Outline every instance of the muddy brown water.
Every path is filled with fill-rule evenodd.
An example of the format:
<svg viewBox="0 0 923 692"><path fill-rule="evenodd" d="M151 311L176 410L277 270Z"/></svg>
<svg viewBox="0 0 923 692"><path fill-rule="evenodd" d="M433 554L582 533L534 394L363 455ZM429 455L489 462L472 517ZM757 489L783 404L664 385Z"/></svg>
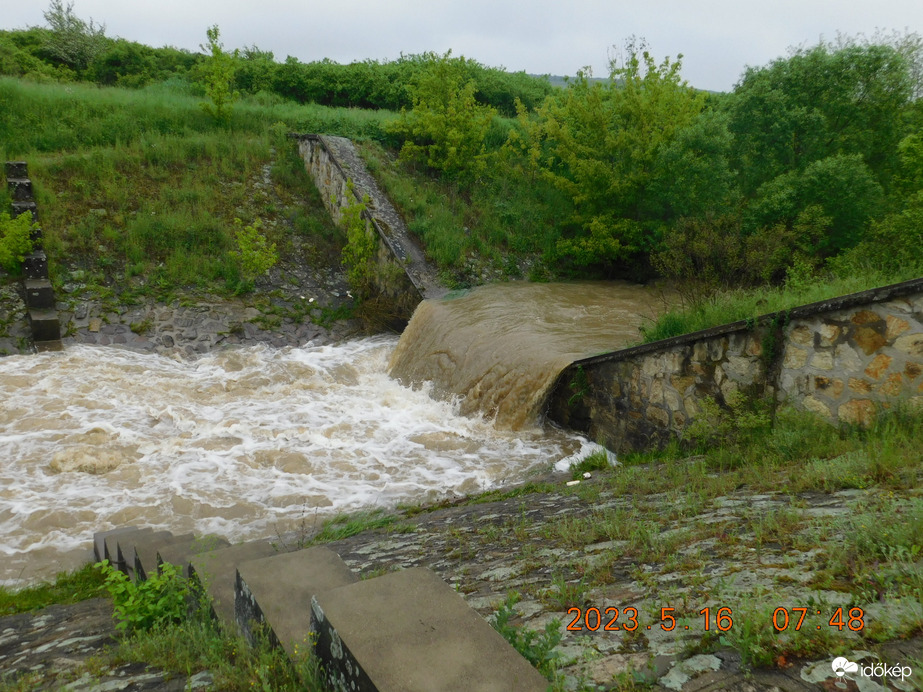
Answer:
<svg viewBox="0 0 923 692"><path fill-rule="evenodd" d="M64 352L0 358L0 583L19 584L47 577L85 561L93 532L123 525L140 525L177 532L215 533L233 541L273 536L341 512L469 494L523 480L587 453L594 445L576 434L539 424L537 415L543 396L559 370L575 358L617 348L638 337L637 325L658 305L655 292L626 284L515 284L484 287L450 300L423 304L404 336L351 340L338 345L274 348L259 346L218 351L192 358L88 345L69 346Z"/></svg>

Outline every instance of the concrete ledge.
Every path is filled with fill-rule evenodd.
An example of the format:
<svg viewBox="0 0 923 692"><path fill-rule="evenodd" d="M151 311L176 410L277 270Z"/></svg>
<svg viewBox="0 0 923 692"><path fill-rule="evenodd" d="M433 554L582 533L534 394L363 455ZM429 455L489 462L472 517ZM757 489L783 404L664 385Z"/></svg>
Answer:
<svg viewBox="0 0 923 692"><path fill-rule="evenodd" d="M269 541L253 541L194 556L189 560L189 577L204 588L210 601L213 614L217 619L226 625L236 628L235 609L236 566L245 562L276 555L277 551Z"/></svg>
<svg viewBox="0 0 923 692"><path fill-rule="evenodd" d="M17 178L7 177L8 190L13 201L34 201L32 181L28 177Z"/></svg>
<svg viewBox="0 0 923 692"><path fill-rule="evenodd" d="M23 265L24 276L28 279L48 279L48 266L47 257L44 251L38 250L29 254L24 258Z"/></svg>
<svg viewBox="0 0 923 692"><path fill-rule="evenodd" d="M127 574L127 566L124 559L124 554L120 546L121 540L125 542L135 540L142 536L152 532L151 528L132 528L124 530L116 530L108 533L103 537L105 547L104 556L114 568Z"/></svg>
<svg viewBox="0 0 923 692"><path fill-rule="evenodd" d="M105 559L113 560L110 558L107 547L107 539L131 532L138 531L138 527L130 526L132 527L122 527L106 531L94 533L93 539L94 543L94 557L97 563Z"/></svg>
<svg viewBox="0 0 923 692"><path fill-rule="evenodd" d="M30 309L28 314L34 342L39 342L60 340L60 323L58 315L55 310L47 309Z"/></svg>
<svg viewBox="0 0 923 692"><path fill-rule="evenodd" d="M317 595L312 602L312 623L317 632L316 652L325 666L329 683L336 689L366 692L472 692L545 691L549 683L448 585L426 568L413 568L347 586Z"/></svg>
<svg viewBox="0 0 923 692"><path fill-rule="evenodd" d="M158 566L157 551L177 543L188 543L194 540L194 535L189 533L176 536L168 531L160 531L135 541L133 548L133 557L126 555L126 560L132 560L131 565L137 579L146 580L149 574L155 574Z"/></svg>
<svg viewBox="0 0 923 692"><path fill-rule="evenodd" d="M294 655L296 645L303 651L310 648L311 618L311 599L316 594L357 582L358 578L346 565L338 555L326 547L321 546L242 563L238 566L235 585L235 611L237 623L247 640L255 644L258 630L262 627L272 643L285 649L290 655Z"/></svg>
<svg viewBox="0 0 923 692"><path fill-rule="evenodd" d="M229 542L225 539L214 535L209 535L165 546L157 551L157 567L166 562L179 568L179 574L189 577L189 561L192 557L229 546Z"/></svg>

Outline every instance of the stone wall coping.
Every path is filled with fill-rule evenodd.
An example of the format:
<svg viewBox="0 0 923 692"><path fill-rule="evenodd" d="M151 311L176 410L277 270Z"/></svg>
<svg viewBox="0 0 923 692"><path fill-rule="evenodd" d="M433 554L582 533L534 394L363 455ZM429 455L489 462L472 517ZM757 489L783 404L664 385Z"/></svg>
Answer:
<svg viewBox="0 0 923 692"><path fill-rule="evenodd" d="M790 321L823 313L886 301L923 291L923 278L911 280L820 301L766 314L750 319L741 320L674 337L576 360L564 370L570 370L577 367L605 362L615 362L628 359L632 357L662 351L712 338L751 330L756 326L765 326L781 319Z"/></svg>

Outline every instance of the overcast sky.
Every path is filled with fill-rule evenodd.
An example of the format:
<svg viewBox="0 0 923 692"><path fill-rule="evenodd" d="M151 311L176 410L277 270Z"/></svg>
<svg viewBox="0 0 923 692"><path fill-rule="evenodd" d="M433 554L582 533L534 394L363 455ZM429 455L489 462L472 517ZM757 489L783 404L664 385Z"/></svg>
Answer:
<svg viewBox="0 0 923 692"><path fill-rule="evenodd" d="M596 76L604 76L612 45L621 46L629 35L644 37L657 60L683 53L683 76L696 88L730 91L746 66L759 66L785 54L790 46L817 44L819 39L834 39L837 33L872 35L876 29L923 32L923 0L518 0L250 0L74 0L74 14L106 25L106 34L157 46L170 45L197 51L207 27L218 23L226 49L255 45L273 52L278 61L291 54L304 62L327 58L343 63L364 59L391 60L408 53L453 51L487 65L542 74L572 75L589 65ZM3 0L0 28L12 29L45 24L43 14L49 3L44 0Z"/></svg>

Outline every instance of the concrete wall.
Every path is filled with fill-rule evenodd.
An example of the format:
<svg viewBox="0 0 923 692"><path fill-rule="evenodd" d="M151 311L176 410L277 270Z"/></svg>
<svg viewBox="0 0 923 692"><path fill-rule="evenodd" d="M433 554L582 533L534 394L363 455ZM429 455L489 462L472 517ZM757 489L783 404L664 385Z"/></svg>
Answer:
<svg viewBox="0 0 923 692"><path fill-rule="evenodd" d="M879 406L888 406L899 398L923 406L923 278L767 315L750 322L744 321L575 362L560 375L549 401L548 416L564 425L580 430L618 452L662 445L680 434L697 418L703 398L711 398L724 405L735 391L765 397L817 414L834 424L847 423L869 424Z"/></svg>
<svg viewBox="0 0 923 692"><path fill-rule="evenodd" d="M375 233L379 242L376 259L375 284L381 296L387 301L399 328L406 324L418 303L425 297L433 297L443 292L435 276L435 270L428 266L421 249L414 244L402 220L366 169L350 141L343 138L309 134L293 136L298 140L300 152L329 212L336 223L341 223L343 210L368 198L367 209L363 214L370 232Z"/></svg>

